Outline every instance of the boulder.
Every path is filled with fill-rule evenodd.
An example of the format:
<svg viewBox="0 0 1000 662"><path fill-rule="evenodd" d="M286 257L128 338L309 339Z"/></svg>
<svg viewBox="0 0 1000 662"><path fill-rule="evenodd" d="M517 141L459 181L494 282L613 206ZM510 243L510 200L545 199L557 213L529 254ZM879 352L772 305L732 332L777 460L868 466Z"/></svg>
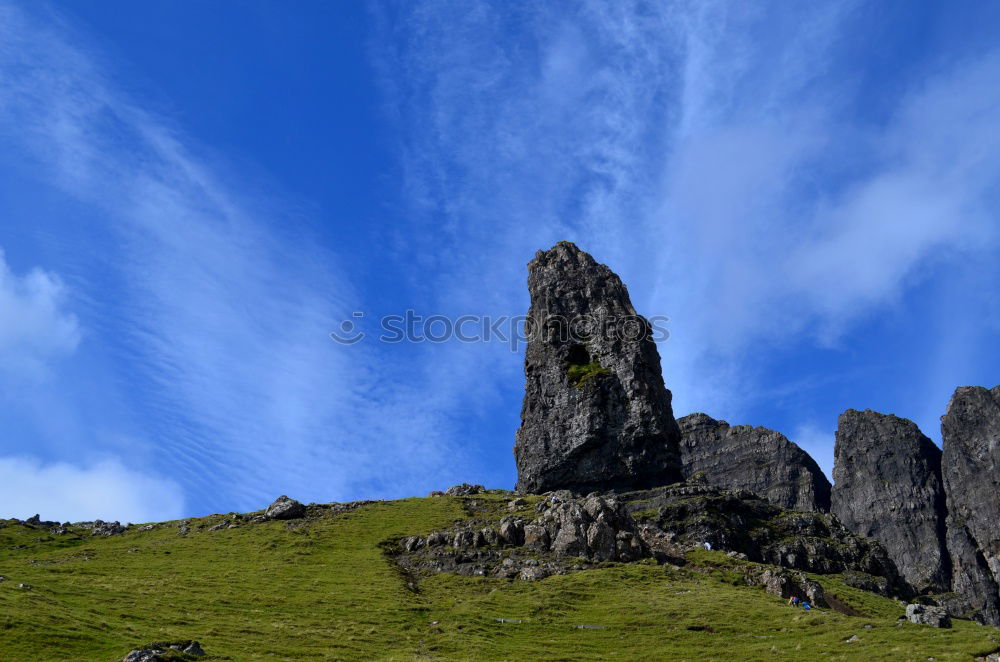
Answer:
<svg viewBox="0 0 1000 662"><path fill-rule="evenodd" d="M686 478L730 489L747 489L783 508L807 511L828 511L830 507L831 484L815 461L803 450L780 433L763 427L731 426L725 421L716 420L703 413L694 413L678 420L682 436L680 447L683 473Z"/></svg>
<svg viewBox="0 0 1000 662"><path fill-rule="evenodd" d="M264 515L264 519L269 520L287 520L300 518L304 516L306 512L306 507L299 502L284 495L277 498L267 509Z"/></svg>
<svg viewBox="0 0 1000 662"><path fill-rule="evenodd" d="M535 493L563 488L584 494L593 490L634 489L677 482L681 478L679 447L680 433L671 410L671 394L664 386L658 353L648 321L635 312L624 284L615 273L569 242L561 242L548 251L539 251L528 266L528 284L531 302L526 323L527 346L525 358L526 390L515 445L519 492Z"/></svg>
<svg viewBox="0 0 1000 662"><path fill-rule="evenodd" d="M1000 625L1000 529L996 524L1000 519L1000 385L990 390L980 387L961 387L956 390L942 419L943 456L942 469L948 513L947 522L947 543L953 569L952 589L967 600L970 612L979 621L993 625Z"/></svg>
<svg viewBox="0 0 1000 662"><path fill-rule="evenodd" d="M906 607L905 617L908 621L915 624L924 625L940 628L951 628L952 624L951 620L946 610L940 607L918 604L911 604Z"/></svg>
<svg viewBox="0 0 1000 662"><path fill-rule="evenodd" d="M919 592L948 592L951 586L950 565L945 538L946 507L941 471L941 450L909 420L868 410L863 412L850 409L840 415L836 437L832 511L848 529L859 535L877 540L884 546L905 580Z"/></svg>

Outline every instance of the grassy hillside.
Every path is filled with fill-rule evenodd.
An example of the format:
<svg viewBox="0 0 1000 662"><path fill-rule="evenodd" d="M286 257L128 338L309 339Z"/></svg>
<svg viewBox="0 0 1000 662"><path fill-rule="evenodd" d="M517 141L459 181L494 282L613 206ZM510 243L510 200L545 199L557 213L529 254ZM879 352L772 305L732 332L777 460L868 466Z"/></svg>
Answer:
<svg viewBox="0 0 1000 662"><path fill-rule="evenodd" d="M384 551L400 536L428 532L467 518L461 497L443 497L378 503L297 523L272 522L208 531L222 516L190 520L188 535L178 535L178 522L161 523L152 530L105 538L83 532L58 535L13 523L0 532L0 643L0 660L117 660L132 648L154 640L198 639L212 659L251 660L727 660L968 660L999 648L1000 630L959 621L951 631L896 623L903 609L895 602L844 586L831 577L821 578L827 591L867 616L851 617L825 610L803 613L759 589L738 585L731 560L718 553L694 552L687 567L678 571L652 564L618 565L532 582L437 575L419 579L418 591L411 590ZM491 495L475 498L494 508L505 499ZM500 623L498 619L518 619L522 623Z"/></svg>

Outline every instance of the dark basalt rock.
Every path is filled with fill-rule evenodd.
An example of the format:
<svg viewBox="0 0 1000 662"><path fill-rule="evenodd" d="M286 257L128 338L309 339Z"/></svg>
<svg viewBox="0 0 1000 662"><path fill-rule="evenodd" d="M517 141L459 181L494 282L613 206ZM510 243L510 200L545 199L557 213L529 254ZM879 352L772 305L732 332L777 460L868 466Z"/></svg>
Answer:
<svg viewBox="0 0 1000 662"><path fill-rule="evenodd" d="M635 313L626 288L617 275L569 242L561 242L548 251L539 251L528 266L531 301L527 324L528 340L525 362L526 389L514 451L518 470L518 490L537 494L559 488L585 493L595 490L636 489L680 481L679 430L671 412L671 393L665 388L660 369L660 361L648 321Z"/></svg>
<svg viewBox="0 0 1000 662"><path fill-rule="evenodd" d="M701 474L708 483L724 488L749 490L782 508L806 511L828 511L830 507L831 484L817 464L806 452L781 434L763 427L731 426L725 421L716 420L703 413L694 413L678 420L682 435L680 448L684 475L688 480Z"/></svg>
<svg viewBox="0 0 1000 662"><path fill-rule="evenodd" d="M980 387L961 387L956 390L942 420L943 453L942 468L948 511L948 548L953 566L953 590L967 600L969 608L978 621L1000 626L1000 592L997 587L1000 576L1000 504L1000 385L991 390Z"/></svg>
<svg viewBox="0 0 1000 662"><path fill-rule="evenodd" d="M832 511L848 529L859 535L877 540L883 544L904 578L919 592L948 592L951 586L950 561L945 544L945 499L941 475L941 450L909 420L868 410L863 412L850 409L840 415L836 437Z"/></svg>

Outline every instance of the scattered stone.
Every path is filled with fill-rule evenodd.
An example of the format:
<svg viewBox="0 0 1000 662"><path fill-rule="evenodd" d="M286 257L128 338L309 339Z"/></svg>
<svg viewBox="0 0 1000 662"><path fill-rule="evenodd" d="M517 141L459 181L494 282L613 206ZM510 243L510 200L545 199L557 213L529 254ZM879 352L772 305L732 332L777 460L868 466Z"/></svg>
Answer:
<svg viewBox="0 0 1000 662"><path fill-rule="evenodd" d="M299 502L284 495L277 498L267 509L264 514L264 520L287 520L300 518L304 516L306 512L306 507Z"/></svg>
<svg viewBox="0 0 1000 662"><path fill-rule="evenodd" d="M634 489L677 482L681 479L679 448L680 432L671 410L671 393L664 387L659 358L648 321L635 313L626 288L616 274L570 242L561 242L548 251L539 251L528 267L528 284L531 300L526 327L528 339L525 361L526 389L515 446L519 492L536 493L563 488L585 493L594 490Z"/></svg>
<svg viewBox="0 0 1000 662"><path fill-rule="evenodd" d="M136 529L141 532L153 530L155 528L155 524L149 524L141 526Z"/></svg>
<svg viewBox="0 0 1000 662"><path fill-rule="evenodd" d="M444 492L442 491L436 490L428 493L428 497L439 497L444 496Z"/></svg>
<svg viewBox="0 0 1000 662"><path fill-rule="evenodd" d="M32 589L32 585L25 583L20 583L19 585L18 583L18 588L24 590L30 590Z"/></svg>
<svg viewBox="0 0 1000 662"><path fill-rule="evenodd" d="M861 640L860 639L856 634L844 640L845 643L855 643Z"/></svg>
<svg viewBox="0 0 1000 662"><path fill-rule="evenodd" d="M486 491L483 485L472 485L465 483L448 488L444 493L445 496L470 496L484 493Z"/></svg>
<svg viewBox="0 0 1000 662"><path fill-rule="evenodd" d="M945 544L945 498L941 475L941 450L909 420L868 410L863 412L850 409L840 415L836 437L832 510L847 528L859 535L877 540L883 544L905 580L919 592L947 592L951 588L950 565Z"/></svg>
<svg viewBox="0 0 1000 662"><path fill-rule="evenodd" d="M527 501L522 498L516 498L508 503L508 511L515 512L523 508L527 505Z"/></svg>
<svg viewBox="0 0 1000 662"><path fill-rule="evenodd" d="M120 662L164 662L168 660L182 660L205 656L205 652L197 641L184 641L174 643L156 642L132 651L123 658ZM182 657L176 654L183 653Z"/></svg>
<svg viewBox="0 0 1000 662"><path fill-rule="evenodd" d="M946 610L940 607L918 604L911 604L906 607L905 619L912 623L940 628L948 628L952 627L951 619Z"/></svg>
<svg viewBox="0 0 1000 662"><path fill-rule="evenodd" d="M807 511L828 511L830 507L831 484L815 461L803 450L780 433L763 427L731 426L725 421L716 420L703 413L695 413L677 420L683 437L680 446L684 477L728 489L747 489L782 508Z"/></svg>

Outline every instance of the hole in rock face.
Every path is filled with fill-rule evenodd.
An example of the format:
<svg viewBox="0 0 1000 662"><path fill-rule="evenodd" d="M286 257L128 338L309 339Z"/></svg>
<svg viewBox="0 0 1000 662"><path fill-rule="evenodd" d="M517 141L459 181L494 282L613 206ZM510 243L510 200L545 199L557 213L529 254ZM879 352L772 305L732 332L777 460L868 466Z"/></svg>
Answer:
<svg viewBox="0 0 1000 662"><path fill-rule="evenodd" d="M591 363L591 358L586 348L581 344L576 344L571 346L567 355L567 362L571 365L587 365Z"/></svg>

